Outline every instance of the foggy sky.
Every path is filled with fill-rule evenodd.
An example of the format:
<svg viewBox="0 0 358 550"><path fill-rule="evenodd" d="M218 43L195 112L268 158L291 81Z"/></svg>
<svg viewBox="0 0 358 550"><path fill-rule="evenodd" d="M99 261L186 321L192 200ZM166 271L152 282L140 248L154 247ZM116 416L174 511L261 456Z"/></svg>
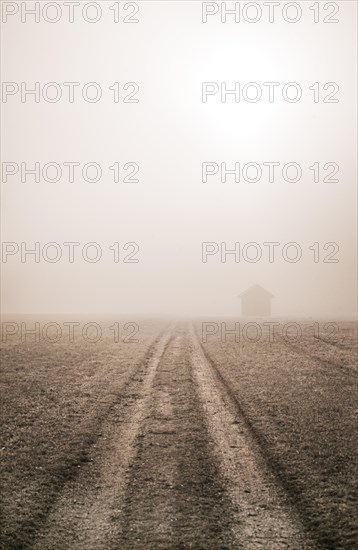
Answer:
<svg viewBox="0 0 358 550"><path fill-rule="evenodd" d="M54 263L28 261L22 264L19 254L2 264L2 306L5 313L80 313L236 315L240 310L238 294L256 282L274 294L273 315L351 316L356 314L356 53L356 3L340 2L340 24L313 24L306 15L300 23L221 24L219 17L202 24L200 2L141 2L139 24L113 24L108 17L98 23L20 23L17 17L2 26L2 80L18 82L99 82L104 90L104 98L94 105L80 100L73 103L21 102L15 96L2 105L2 161L34 163L97 162L103 167L103 177L98 183L60 181L56 183L21 181L19 174L2 183L2 241L24 243L31 249L34 243L97 242L103 249L103 258L96 265L79 260L71 264L64 259ZM221 103L218 97L201 102L202 82L267 82L299 82L305 90L305 98L299 102ZM256 183L228 181L222 184L218 175L201 182L202 163L269 162L299 162L305 175L298 183L262 180ZM297 264L283 261L279 251L275 262L235 263L232 255L223 264L218 253L202 263L202 241L228 244L254 242L300 243L305 255ZM339 104L314 103L306 90L315 82L333 82L340 83ZM114 103L108 87L114 83L138 82L140 103L133 104ZM118 160L120 165L133 161L140 166L139 183L113 183L108 167ZM308 247L315 243L339 243L339 263L314 263ZM309 166L334 162L340 166L339 183L313 182ZM113 263L112 243L136 242L139 246L138 263Z"/></svg>

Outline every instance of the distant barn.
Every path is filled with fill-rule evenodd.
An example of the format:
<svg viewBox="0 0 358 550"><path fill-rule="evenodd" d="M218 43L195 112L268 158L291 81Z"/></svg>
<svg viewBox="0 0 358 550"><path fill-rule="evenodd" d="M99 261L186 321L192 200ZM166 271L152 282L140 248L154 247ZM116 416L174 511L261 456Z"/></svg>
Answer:
<svg viewBox="0 0 358 550"><path fill-rule="evenodd" d="M238 295L241 299L241 313L243 317L249 316L266 317L271 315L271 300L273 297L273 295L258 284L252 286L240 294Z"/></svg>

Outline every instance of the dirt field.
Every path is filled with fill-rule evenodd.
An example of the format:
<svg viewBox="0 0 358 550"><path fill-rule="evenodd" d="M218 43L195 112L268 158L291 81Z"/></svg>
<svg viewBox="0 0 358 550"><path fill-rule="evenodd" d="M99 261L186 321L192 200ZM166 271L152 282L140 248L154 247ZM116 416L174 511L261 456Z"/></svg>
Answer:
<svg viewBox="0 0 358 550"><path fill-rule="evenodd" d="M312 335L311 323L304 324L300 339L276 337L271 342L265 333L259 340L223 335L221 329L204 338L202 321L179 323L138 321L137 343L122 337L117 344L107 325L98 343L85 342L78 328L72 340L25 342L10 336L2 346L2 436L0 450L2 487L1 542L2 549L197 549L352 549L358 547L357 514L357 352L356 325L341 322L337 334L328 329Z"/></svg>

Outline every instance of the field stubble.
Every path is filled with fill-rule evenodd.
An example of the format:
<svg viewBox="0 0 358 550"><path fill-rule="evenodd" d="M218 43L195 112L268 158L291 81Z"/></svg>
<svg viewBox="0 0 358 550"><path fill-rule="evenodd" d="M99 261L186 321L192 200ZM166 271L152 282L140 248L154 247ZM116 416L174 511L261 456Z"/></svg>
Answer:
<svg viewBox="0 0 358 550"><path fill-rule="evenodd" d="M1 548L110 548L113 541L132 548L241 548L311 547L307 541L312 540L317 547L339 550L357 548L355 508L357 494L356 441L357 412L356 325L341 322L335 339L324 333L315 338L307 325L299 342L289 342L281 338L256 342L211 336L205 343L201 341L201 324L198 320L189 331L182 325L166 331L167 321L139 321L138 343L115 343L109 334L93 345L76 334L74 342L38 343L11 341L2 346L2 439L0 455L2 484L2 523ZM307 536L305 547L290 528L282 536L277 532L281 521L287 526L285 511L268 499L285 503L289 518L297 518ZM274 539L265 540L271 528ZM235 471L230 463L243 466Z"/></svg>

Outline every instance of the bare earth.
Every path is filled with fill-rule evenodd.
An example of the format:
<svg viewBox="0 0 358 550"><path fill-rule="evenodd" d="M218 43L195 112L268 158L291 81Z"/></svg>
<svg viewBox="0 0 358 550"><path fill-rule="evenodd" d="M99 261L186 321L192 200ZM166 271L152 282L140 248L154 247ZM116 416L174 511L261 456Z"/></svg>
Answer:
<svg viewBox="0 0 358 550"><path fill-rule="evenodd" d="M357 374L354 368L354 338L332 343L320 342L311 349L308 342L301 350L285 344L243 344L217 342L201 343L200 324L178 323L148 329L144 344L121 352L123 358L117 364L115 349L104 343L82 361L95 361L96 369L79 373L65 370L52 378L43 370L31 388L19 393L20 381L36 372L36 365L56 354L59 370L68 351L16 346L4 348L4 441L1 454L2 474L4 482L1 548L68 549L272 549L357 548L358 542L354 510L355 486L354 423ZM320 403L320 421L308 423L314 402ZM327 414L326 403L341 421L341 434L331 414ZM48 405L50 390L56 393L53 407ZM32 363L21 367L20 354ZM47 398L46 404L41 408L41 391ZM61 415L54 414L60 401ZM34 389L33 400L25 401ZM259 353L262 363L254 358ZM322 457L314 448L322 449Z"/></svg>

